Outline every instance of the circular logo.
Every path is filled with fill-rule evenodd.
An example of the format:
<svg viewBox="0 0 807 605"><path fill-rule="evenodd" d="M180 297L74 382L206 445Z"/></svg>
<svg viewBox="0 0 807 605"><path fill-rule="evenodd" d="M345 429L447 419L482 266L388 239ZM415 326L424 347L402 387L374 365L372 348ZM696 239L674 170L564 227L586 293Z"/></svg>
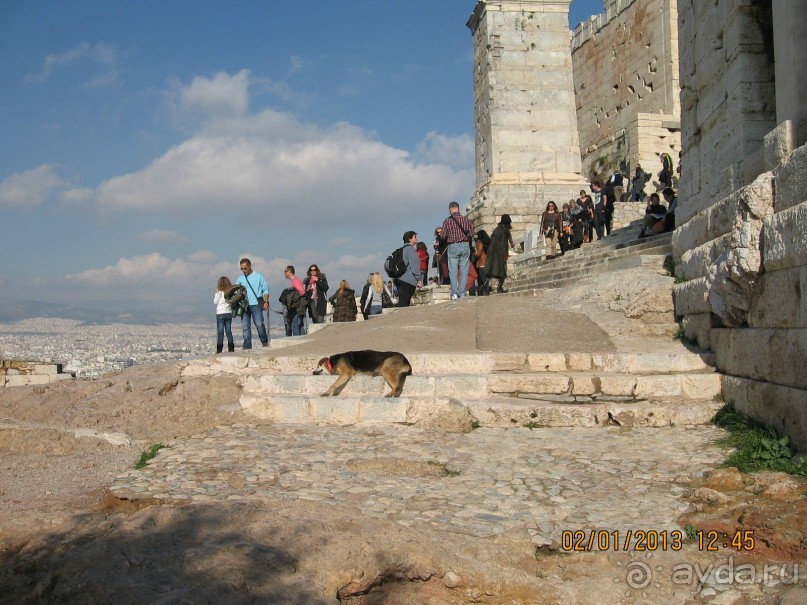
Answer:
<svg viewBox="0 0 807 605"><path fill-rule="evenodd" d="M650 567L643 562L638 561L634 561L627 566L626 571L626 581L627 585L634 589L643 589L650 585L652 578L652 571Z"/></svg>

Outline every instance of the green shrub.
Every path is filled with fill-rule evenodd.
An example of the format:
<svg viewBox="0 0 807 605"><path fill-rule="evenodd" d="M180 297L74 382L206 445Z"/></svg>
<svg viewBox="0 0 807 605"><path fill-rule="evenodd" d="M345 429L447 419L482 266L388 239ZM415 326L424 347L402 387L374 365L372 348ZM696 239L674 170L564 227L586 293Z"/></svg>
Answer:
<svg viewBox="0 0 807 605"><path fill-rule="evenodd" d="M148 449L142 452L140 457L138 461L135 466L135 469L141 469L145 467L149 461L155 457L158 451L166 446L163 444L154 444Z"/></svg>
<svg viewBox="0 0 807 605"><path fill-rule="evenodd" d="M791 446L789 437L780 435L775 429L735 409L732 403L727 403L717 413L712 422L730 433L718 442L721 446L735 448L722 465L734 467L743 472L776 471L807 476L807 459L802 459L797 465L793 461L794 452Z"/></svg>

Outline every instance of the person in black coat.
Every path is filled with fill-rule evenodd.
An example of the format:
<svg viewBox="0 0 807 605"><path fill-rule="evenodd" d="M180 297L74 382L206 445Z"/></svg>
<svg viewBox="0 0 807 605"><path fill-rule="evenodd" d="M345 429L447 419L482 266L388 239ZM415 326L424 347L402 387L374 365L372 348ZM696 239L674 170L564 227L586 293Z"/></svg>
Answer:
<svg viewBox="0 0 807 605"><path fill-rule="evenodd" d="M324 323L327 309L327 298L328 284L326 274L322 274L316 264L312 264L307 271L307 277L303 280L306 296L309 300L309 314L313 323Z"/></svg>

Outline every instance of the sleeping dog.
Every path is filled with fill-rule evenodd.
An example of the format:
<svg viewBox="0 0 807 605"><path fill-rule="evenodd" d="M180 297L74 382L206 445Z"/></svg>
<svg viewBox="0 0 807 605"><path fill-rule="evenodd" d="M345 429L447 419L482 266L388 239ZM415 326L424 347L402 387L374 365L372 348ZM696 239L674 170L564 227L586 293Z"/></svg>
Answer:
<svg viewBox="0 0 807 605"><path fill-rule="evenodd" d="M336 396L340 394L349 380L357 373L363 373L375 376L382 375L392 390L386 397L400 397L406 377L412 374L411 364L403 354L396 352L382 352L370 350L351 351L323 358L318 362L318 367L313 373L318 375L325 371L331 374L340 375L334 383L322 396Z"/></svg>

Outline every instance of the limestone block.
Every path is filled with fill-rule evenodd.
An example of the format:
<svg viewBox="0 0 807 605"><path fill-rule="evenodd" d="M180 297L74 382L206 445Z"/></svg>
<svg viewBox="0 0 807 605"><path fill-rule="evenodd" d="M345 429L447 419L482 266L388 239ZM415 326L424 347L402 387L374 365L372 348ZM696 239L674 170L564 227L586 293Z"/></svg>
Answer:
<svg viewBox="0 0 807 605"><path fill-rule="evenodd" d="M675 310L676 315L681 316L696 314L711 313L711 308L708 302L708 295L706 277L701 277L682 283L673 285L673 290Z"/></svg>
<svg viewBox="0 0 807 605"><path fill-rule="evenodd" d="M562 353L533 353L528 355L528 363L530 371L535 372L563 372L567 370L566 355Z"/></svg>
<svg viewBox="0 0 807 605"><path fill-rule="evenodd" d="M713 313L720 317L726 326L741 326L745 324L757 280L762 270L761 237L763 218L772 214L772 200L770 174L766 173L757 178L752 185L743 188L728 198L736 201L737 214L735 216L734 230L730 232L729 249L711 264L707 275L708 299ZM714 224L722 224L719 217L725 214L722 210L712 215Z"/></svg>
<svg viewBox="0 0 807 605"><path fill-rule="evenodd" d="M243 381L243 389L257 394L259 393L267 395L278 394L287 394L291 395L308 394L313 395L321 393L324 389L307 383L307 379L317 379L322 384L318 377L298 375L272 374L274 375L262 375L255 380L253 379Z"/></svg>
<svg viewBox="0 0 807 605"><path fill-rule="evenodd" d="M601 404L572 405L564 404L539 406L532 410L529 417L523 422L533 425L548 427L593 427L607 422L607 407Z"/></svg>
<svg viewBox="0 0 807 605"><path fill-rule="evenodd" d="M620 396L634 396L637 383L637 377L623 374L607 374L599 377L600 387L600 391L603 395Z"/></svg>
<svg viewBox="0 0 807 605"><path fill-rule="evenodd" d="M786 119L764 137L764 154L765 170L774 170L782 164L793 151L794 138L792 121Z"/></svg>
<svg viewBox="0 0 807 605"><path fill-rule="evenodd" d="M633 367L633 371L639 373L644 373L669 372L680 371L683 360L677 353L642 353L636 354Z"/></svg>
<svg viewBox="0 0 807 605"><path fill-rule="evenodd" d="M593 395L601 391L601 385L598 377L587 375L581 376L577 375L573 377L572 395Z"/></svg>
<svg viewBox="0 0 807 605"><path fill-rule="evenodd" d="M310 406L313 411L314 419L321 422L346 423L353 423L361 421L360 399L352 397L320 397L311 399Z"/></svg>
<svg viewBox="0 0 807 605"><path fill-rule="evenodd" d="M471 375L448 375L433 377L434 385L430 394L433 398L435 396L448 397L469 397L474 398L487 396L488 391L487 376ZM428 394L424 391L416 390L410 392L409 387L410 376L405 384L405 392L409 395L413 395Z"/></svg>
<svg viewBox="0 0 807 605"><path fill-rule="evenodd" d="M523 353L498 353L498 352L491 355L492 369L495 371L520 371L528 368L527 359L527 355Z"/></svg>
<svg viewBox="0 0 807 605"><path fill-rule="evenodd" d="M408 421L408 409L411 404L411 400L404 398L381 398L379 399L366 399L359 402L359 416L362 422L404 423Z"/></svg>
<svg viewBox="0 0 807 605"><path fill-rule="evenodd" d="M702 245L683 253L676 265L676 276L688 280L696 279L702 277L706 277L710 266L722 255L726 254L730 251L732 239L731 234L727 234L709 241Z"/></svg>
<svg viewBox="0 0 807 605"><path fill-rule="evenodd" d="M6 381L6 387L32 385L38 385L50 383L49 375L43 375L29 374L27 375L7 376Z"/></svg>
<svg viewBox="0 0 807 605"><path fill-rule="evenodd" d="M654 375L652 376L636 376L636 382L635 395L637 399L654 399L679 397L682 393L682 389L680 376L674 375Z"/></svg>
<svg viewBox="0 0 807 605"><path fill-rule="evenodd" d="M491 393L530 393L553 394L567 394L570 389L570 378L565 375L554 375L550 374L542 375L529 374L519 375L501 376L497 375L489 378L488 388Z"/></svg>
<svg viewBox="0 0 807 605"><path fill-rule="evenodd" d="M592 354L592 364L595 369L613 373L629 373L633 371L635 359L635 355L623 353L607 353L603 354Z"/></svg>
<svg viewBox="0 0 807 605"><path fill-rule="evenodd" d="M286 422L308 422L316 418L312 402L320 400L319 398L311 399L307 397L289 396L275 396L258 405L255 405L244 411L256 412L259 416Z"/></svg>
<svg viewBox="0 0 807 605"><path fill-rule="evenodd" d="M587 353L567 353L568 361L568 369L574 371L589 371L592 367L592 356Z"/></svg>
<svg viewBox="0 0 807 605"><path fill-rule="evenodd" d="M50 365L36 364L33 366L35 374L58 374L58 365Z"/></svg>
<svg viewBox="0 0 807 605"><path fill-rule="evenodd" d="M413 369L413 374L476 373L485 373L493 370L493 355L489 356L484 355L472 354L431 353L427 354L408 354L407 356ZM521 353L522 365L526 356Z"/></svg>
<svg viewBox="0 0 807 605"><path fill-rule="evenodd" d="M807 264L803 266L765 273L761 277L754 295L748 317L749 326L756 328L802 328L807 327Z"/></svg>
<svg viewBox="0 0 807 605"><path fill-rule="evenodd" d="M731 375L766 381L782 385L803 389L807 388L807 374L804 370L807 365L807 329L717 329L713 331L713 342L718 366L721 371Z"/></svg>
<svg viewBox="0 0 807 605"><path fill-rule="evenodd" d="M765 240L764 261L765 271L775 271L803 265L807 265L807 201L806 201L780 212L765 220Z"/></svg>
<svg viewBox="0 0 807 605"><path fill-rule="evenodd" d="M711 345L711 341L712 317L710 312L685 315L682 319L682 325L687 340L697 342L698 346L705 349L709 349Z"/></svg>
<svg viewBox="0 0 807 605"><path fill-rule="evenodd" d="M722 386L721 375L716 373L700 373L696 374L685 374L680 376L681 394L685 399L714 399L720 397L722 390Z"/></svg>
<svg viewBox="0 0 807 605"><path fill-rule="evenodd" d="M807 390L794 388L735 376L725 376L724 381L724 399L734 404L737 409L774 427L781 433L789 436L794 447L801 452L807 451Z"/></svg>
<svg viewBox="0 0 807 605"><path fill-rule="evenodd" d="M776 172L775 183L775 212L780 212L807 201L807 145L798 148L784 161Z"/></svg>

